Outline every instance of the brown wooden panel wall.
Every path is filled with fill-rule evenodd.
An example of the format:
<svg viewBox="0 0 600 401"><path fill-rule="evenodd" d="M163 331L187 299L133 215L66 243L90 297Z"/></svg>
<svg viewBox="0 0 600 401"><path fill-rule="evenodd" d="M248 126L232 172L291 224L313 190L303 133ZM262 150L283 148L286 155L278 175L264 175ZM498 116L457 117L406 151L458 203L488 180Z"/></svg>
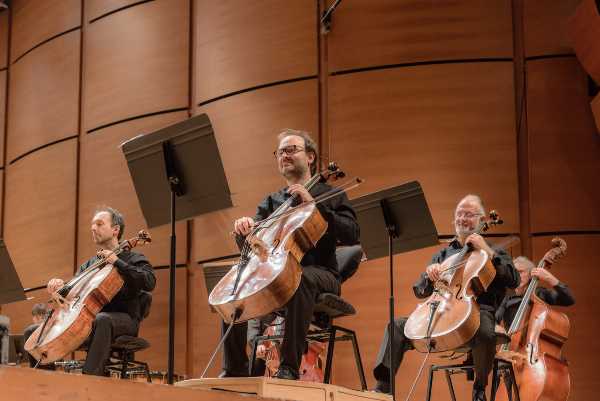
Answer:
<svg viewBox="0 0 600 401"><path fill-rule="evenodd" d="M142 115L184 107L188 106L189 14L189 3L185 1L156 0L131 7L89 24L86 33L86 50L84 56L85 69L84 78L84 114L86 131L121 120Z"/></svg>
<svg viewBox="0 0 600 401"><path fill-rule="evenodd" d="M8 63L8 50L9 16L9 12L5 10L0 11L0 69L6 68Z"/></svg>
<svg viewBox="0 0 600 401"><path fill-rule="evenodd" d="M600 135L600 95L597 95L593 100L591 103L592 112L594 116L596 128L597 131Z"/></svg>
<svg viewBox="0 0 600 401"><path fill-rule="evenodd" d="M266 0L254 1L250 7L245 7L235 0L220 1L200 0L196 2L196 95L199 102L240 90L268 83L317 74L317 66L316 3L303 0L289 0L285 2L274 0Z"/></svg>
<svg viewBox="0 0 600 401"><path fill-rule="evenodd" d="M152 305L150 315L141 323L139 335L151 343L151 347L144 351L136 354L136 358L148 363L151 370L167 371L168 361L169 283L169 269L154 270L158 282L153 293ZM187 268L178 268L176 274L176 300L175 343L175 372L179 374L185 374L187 349L187 288Z"/></svg>
<svg viewBox="0 0 600 401"><path fill-rule="evenodd" d="M197 261L238 253L230 233L234 219L246 215L253 216L257 205L267 194L285 186L285 182L280 178L273 152L277 145L276 136L284 128L291 128L307 130L317 137L318 117L317 79L311 79L262 89L227 98L207 105L197 111L207 113L211 120L219 147L233 201L235 207L222 212L211 213L196 219L194 232Z"/></svg>
<svg viewBox="0 0 600 401"><path fill-rule="evenodd" d="M42 149L33 153L11 165L7 166L6 172L5 221L4 238L16 268L24 287L33 287L44 284L52 277L71 278L73 270L75 231L76 172L77 148L76 139L71 139Z"/></svg>
<svg viewBox="0 0 600 401"><path fill-rule="evenodd" d="M15 0L11 2L12 15L11 58L12 62L37 45L59 34L75 28L81 26L81 0L46 0L42 1L32 0Z"/></svg>
<svg viewBox="0 0 600 401"><path fill-rule="evenodd" d="M329 58L329 71L335 71L382 65L422 61L473 58L512 57L512 19L510 2L499 0L483 2L422 2L390 0L377 0L373 1L349 0L337 8L333 16L331 32L327 35Z"/></svg>
<svg viewBox="0 0 600 401"><path fill-rule="evenodd" d="M114 12L119 9L125 7L131 6L147 0L84 0L86 9L86 20L89 21L105 15L108 13ZM178 1L182 0L175 0Z"/></svg>
<svg viewBox="0 0 600 401"><path fill-rule="evenodd" d="M572 307L556 308L569 316L571 325L570 336L563 350L568 361L572 384L570 400L592 400L597 392L598 376L594 361L589 355L600 355L600 344L596 339L596 334L600 328L600 319L597 312L597 307L600 303L600 294L597 289L597 278L598 266L596 260L597 251L600 246L600 234L593 235L567 235L562 237L567 243L568 248L566 257L553 265L552 272L562 281L566 283L572 290L576 299L576 304ZM534 257L535 261L539 260L548 249L550 244L551 236L535 237L533 243Z"/></svg>
<svg viewBox="0 0 600 401"><path fill-rule="evenodd" d="M496 62L482 64L476 63L418 66L334 76L330 78L329 125L332 158L345 168L350 176L357 175L367 181L350 195L355 196L413 180L419 180L425 192L438 232L448 234L454 232L451 222L454 209L458 200L468 193L480 194L487 206L498 210L506 222L497 232L518 232L517 195L516 144L513 97L513 63Z"/></svg>
<svg viewBox="0 0 600 401"><path fill-rule="evenodd" d="M5 139L6 109L6 97L7 71L0 71L0 166L4 166L4 147Z"/></svg>
<svg viewBox="0 0 600 401"><path fill-rule="evenodd" d="M146 227L124 155L118 146L126 140L143 133L147 133L187 118L187 112L176 112L139 119L109 127L81 137L80 158L79 220L78 229L78 261L81 263L95 253L95 247L91 240L90 223L95 208L104 204L114 207L124 214L126 226L124 238L132 237L141 229ZM170 236L170 226L163 226L150 230L154 242L139 250L146 255L154 266L165 266L169 264ZM187 239L186 222L177 223L177 263L186 263Z"/></svg>
<svg viewBox="0 0 600 401"><path fill-rule="evenodd" d="M524 8L524 29L525 53L526 57L545 55L572 53L573 51L572 46L567 37L568 21L569 17L574 13L577 6L582 0L551 1L539 0L523 0Z"/></svg>
<svg viewBox="0 0 600 401"><path fill-rule="evenodd" d="M531 227L531 232L544 232L578 230L597 230L600 225L600 211L597 206L600 199L600 189L597 184L600 173L600 144L589 105L586 76L576 59L568 58L539 60L527 62L528 83L527 108L529 144Z"/></svg>
<svg viewBox="0 0 600 401"><path fill-rule="evenodd" d="M5 170L0 170L0 185L3 185L4 182ZM3 190L0 190L0 211L3 206L3 202L4 196ZM3 221L1 216L0 218L0 234L2 231L3 225ZM4 190L4 187L0 187L3 188Z"/></svg>
<svg viewBox="0 0 600 401"><path fill-rule="evenodd" d="M11 66L7 150L7 158L9 162L29 151L57 140L76 135L78 131L80 51L80 31L78 30L61 36L37 48Z"/></svg>
<svg viewBox="0 0 600 401"><path fill-rule="evenodd" d="M595 0L582 0L576 11L569 21L568 32L571 43L581 63L588 73L593 77L596 82L600 82L600 41L597 40L600 36L600 14L597 9Z"/></svg>

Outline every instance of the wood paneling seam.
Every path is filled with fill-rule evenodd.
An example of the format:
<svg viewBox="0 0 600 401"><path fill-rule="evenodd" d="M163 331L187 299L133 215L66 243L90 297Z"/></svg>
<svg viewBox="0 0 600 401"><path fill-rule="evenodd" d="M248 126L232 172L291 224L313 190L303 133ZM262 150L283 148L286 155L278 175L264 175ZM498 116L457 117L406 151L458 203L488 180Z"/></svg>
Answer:
<svg viewBox="0 0 600 401"><path fill-rule="evenodd" d="M156 0L140 0L139 2L133 3L116 9L108 12L92 19L88 22L90 24L95 22L101 19L111 15L130 8L150 2L154 1ZM193 1L195 0L190 0Z"/></svg>
<svg viewBox="0 0 600 401"><path fill-rule="evenodd" d="M95 132L109 127L128 122L149 117L176 112L183 111L189 111L189 107L181 107L177 108L148 113L127 118L113 122L102 125L89 130L85 133L91 134Z"/></svg>
<svg viewBox="0 0 600 401"><path fill-rule="evenodd" d="M34 50L51 41L57 38L70 33L81 29L81 25L77 27L73 28L55 35L35 45L24 53L15 59L11 64L13 64L13 65L30 53Z"/></svg>

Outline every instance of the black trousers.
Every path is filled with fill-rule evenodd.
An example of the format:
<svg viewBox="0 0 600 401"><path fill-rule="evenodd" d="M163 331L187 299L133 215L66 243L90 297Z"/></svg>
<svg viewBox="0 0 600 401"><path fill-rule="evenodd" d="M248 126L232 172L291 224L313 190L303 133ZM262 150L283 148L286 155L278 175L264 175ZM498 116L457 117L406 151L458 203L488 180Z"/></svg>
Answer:
<svg viewBox="0 0 600 401"><path fill-rule="evenodd" d="M280 366L284 366L297 373L306 347L306 337L313 314L314 308L318 295L325 292L333 293L339 295L341 287L339 281L330 271L314 266L304 266L299 287L288 303L283 308L285 315L285 325L284 336L281 346L281 355ZM255 321L251 321L247 324L245 323L234 326L224 344L223 353L223 370L233 376L248 376L248 355L246 351L246 343L253 343L253 338L262 333L260 324ZM227 328L223 323L223 331Z"/></svg>
<svg viewBox="0 0 600 401"><path fill-rule="evenodd" d="M492 369L496 348L496 340L494 315L491 311L485 310L480 310L480 326L474 337L465 345L470 348L475 368L475 380L474 387L483 389L487 386L488 376ZM412 348L410 341L404 335L404 326L406 322L407 318L402 318L394 320L394 354L392 358L391 367L393 369L394 377L399 368L405 351ZM376 380L384 382L389 382L390 363L389 360L390 353L389 346L389 324L386 328L376 361L373 373Z"/></svg>
<svg viewBox="0 0 600 401"><path fill-rule="evenodd" d="M83 369L84 374L103 376L105 373L105 365L110 356L110 348L113 341L116 337L123 335L129 335L136 336L138 332L139 322L126 313L116 312L99 312L96 316L89 339L89 344L87 356Z"/></svg>

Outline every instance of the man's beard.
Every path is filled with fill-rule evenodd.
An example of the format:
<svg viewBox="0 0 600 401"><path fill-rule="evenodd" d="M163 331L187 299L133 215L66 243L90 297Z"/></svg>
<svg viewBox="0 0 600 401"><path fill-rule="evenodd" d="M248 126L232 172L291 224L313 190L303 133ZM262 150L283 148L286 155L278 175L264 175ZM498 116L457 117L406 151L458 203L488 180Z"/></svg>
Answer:
<svg viewBox="0 0 600 401"><path fill-rule="evenodd" d="M302 166L300 166L294 163L293 165L283 169L283 176L287 179L296 179L296 180L301 178L305 175L306 171L306 169Z"/></svg>
<svg viewBox="0 0 600 401"><path fill-rule="evenodd" d="M455 230L457 235L462 237L466 237L474 233L475 233L476 230L458 225L455 225Z"/></svg>

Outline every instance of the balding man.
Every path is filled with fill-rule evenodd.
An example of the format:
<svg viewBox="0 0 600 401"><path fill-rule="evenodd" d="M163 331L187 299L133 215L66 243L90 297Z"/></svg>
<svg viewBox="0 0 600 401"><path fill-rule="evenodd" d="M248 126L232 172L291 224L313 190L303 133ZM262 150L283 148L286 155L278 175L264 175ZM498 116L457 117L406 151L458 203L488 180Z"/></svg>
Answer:
<svg viewBox="0 0 600 401"><path fill-rule="evenodd" d="M504 298L507 288L516 288L520 281L519 275L512 263L512 259L504 250L494 249L488 245L483 237L476 233L486 214L484 206L479 196L475 195L467 195L457 205L454 217L455 237L448 245L433 256L430 264L421 275L418 281L414 284L413 289L416 297L423 298L429 297L434 289L434 283L441 278L441 265L447 258L460 252L465 244L469 244L475 250L482 250L488 254L496 271L496 276L486 291L476 298L480 308L480 326L474 337L465 345L471 349L473 361L475 368L475 380L473 388L473 401L486 401L485 390L495 354L496 337L494 312ZM394 326L394 354L390 363L390 354L388 337L389 327L387 328L379 351L374 370L374 375L377 380L375 391L390 393L389 373L391 368L395 375L399 367L405 351L411 348L410 340L406 339L404 335L404 328L407 318L396 319Z"/></svg>

